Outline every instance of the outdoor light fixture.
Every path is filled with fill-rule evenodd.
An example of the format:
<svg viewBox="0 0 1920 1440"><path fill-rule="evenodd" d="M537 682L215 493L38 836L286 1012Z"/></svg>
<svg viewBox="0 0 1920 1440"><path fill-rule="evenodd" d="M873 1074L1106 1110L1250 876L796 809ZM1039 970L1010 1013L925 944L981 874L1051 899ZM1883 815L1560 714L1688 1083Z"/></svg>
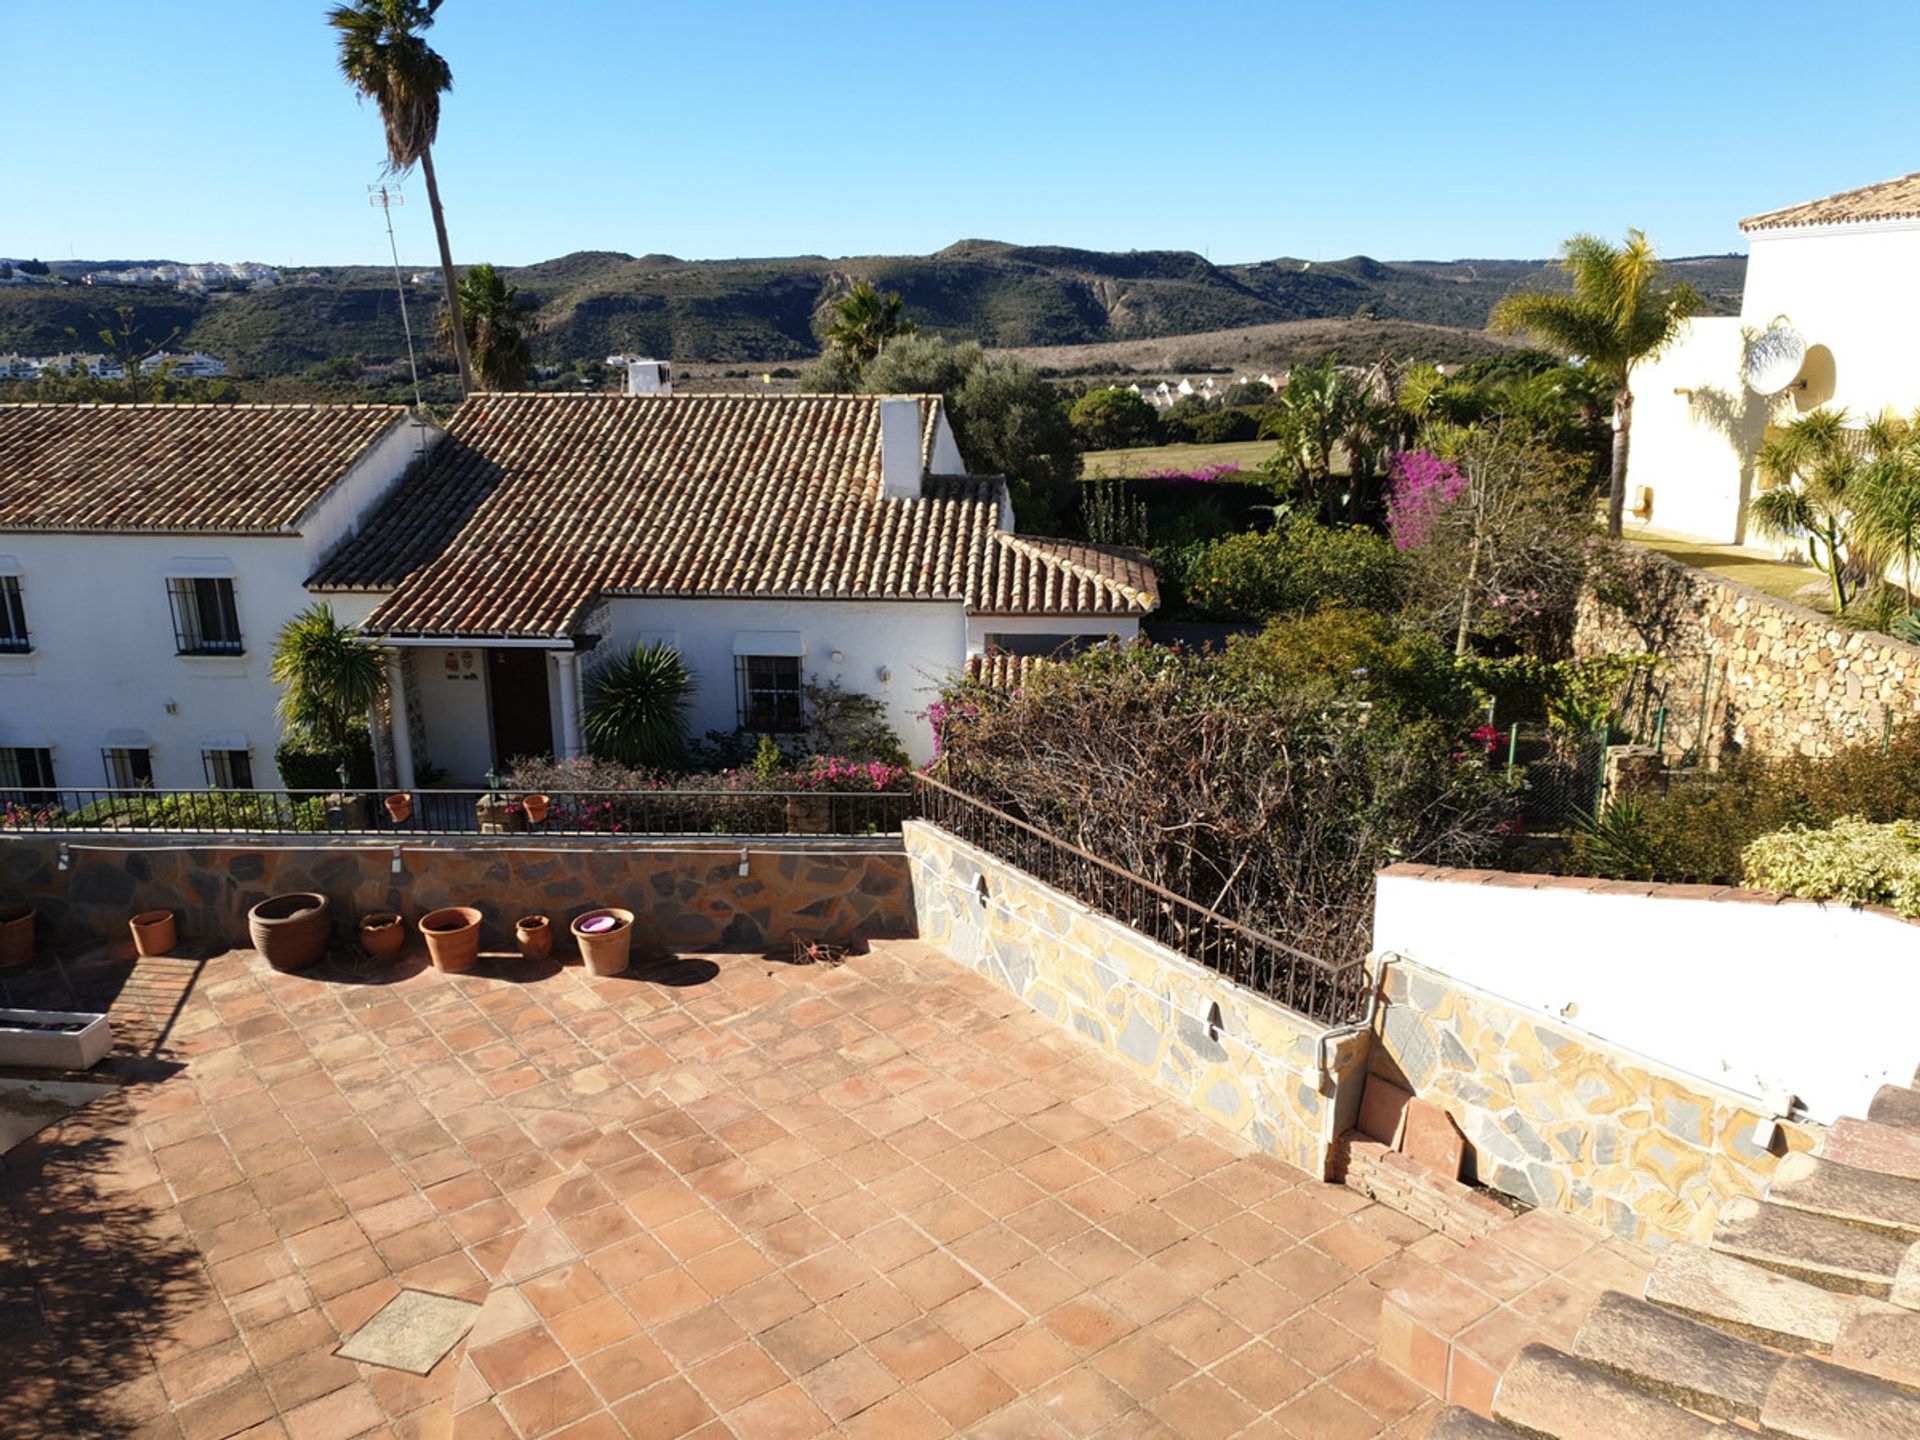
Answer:
<svg viewBox="0 0 1920 1440"><path fill-rule="evenodd" d="M877 677L880 683L887 684L891 682L891 672L889 667L881 666L877 671Z"/></svg>
<svg viewBox="0 0 1920 1440"><path fill-rule="evenodd" d="M738 866L738 874L744 878L750 876L750 856L748 850L741 848Z"/></svg>
<svg viewBox="0 0 1920 1440"><path fill-rule="evenodd" d="M58 847L57 869L64 872L70 868L70 851L67 843L61 842Z"/></svg>
<svg viewBox="0 0 1920 1440"><path fill-rule="evenodd" d="M485 778L488 784L490 791L497 791L499 787L499 778L495 769L491 768L485 773Z"/></svg>
<svg viewBox="0 0 1920 1440"><path fill-rule="evenodd" d="M391 871L395 874L404 874L404 868L402 852L397 848L393 852L391 863Z"/></svg>
<svg viewBox="0 0 1920 1440"><path fill-rule="evenodd" d="M336 772L340 786L343 791L347 788L350 782L350 774L347 766L344 762L338 767Z"/></svg>

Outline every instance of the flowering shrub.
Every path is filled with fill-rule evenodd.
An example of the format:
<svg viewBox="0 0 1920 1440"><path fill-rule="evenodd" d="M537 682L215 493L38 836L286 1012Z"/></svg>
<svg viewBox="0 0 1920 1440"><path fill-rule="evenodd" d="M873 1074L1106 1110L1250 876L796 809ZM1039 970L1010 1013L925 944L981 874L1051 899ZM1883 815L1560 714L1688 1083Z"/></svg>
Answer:
<svg viewBox="0 0 1920 1440"><path fill-rule="evenodd" d="M1908 917L1920 916L1920 822L1904 820L1875 825L1857 816L1844 816L1823 830L1798 824L1757 838L1743 852L1743 882L1750 887L1853 905L1885 905Z"/></svg>
<svg viewBox="0 0 1920 1440"><path fill-rule="evenodd" d="M512 787L518 793L545 793L553 797L547 824L550 830L601 833L779 833L787 826L785 795L797 792L856 794L904 794L911 789L907 767L877 761L857 762L834 756L818 756L790 768L739 767L699 773L662 775L588 757L569 760L526 758L515 761ZM849 803L833 810L835 830L870 830L881 816L896 818L894 808Z"/></svg>
<svg viewBox="0 0 1920 1440"><path fill-rule="evenodd" d="M0 829L34 828L47 825L61 818L63 811L58 805L30 806L9 800L0 810Z"/></svg>
<svg viewBox="0 0 1920 1440"><path fill-rule="evenodd" d="M906 767L877 761L855 762L827 756L814 757L810 771L790 772L782 778L790 782L785 788L842 793L899 793L910 789L910 772Z"/></svg>
<svg viewBox="0 0 1920 1440"><path fill-rule="evenodd" d="M1395 548L1403 551L1419 547L1428 536L1440 511L1464 494L1468 484L1467 476L1456 466L1422 450L1396 453L1390 467L1393 484L1387 502L1387 528Z"/></svg>
<svg viewBox="0 0 1920 1440"><path fill-rule="evenodd" d="M1150 480L1203 484L1212 483L1240 473L1240 466L1236 463L1219 463L1184 469L1173 467L1166 467L1148 472L1143 478Z"/></svg>

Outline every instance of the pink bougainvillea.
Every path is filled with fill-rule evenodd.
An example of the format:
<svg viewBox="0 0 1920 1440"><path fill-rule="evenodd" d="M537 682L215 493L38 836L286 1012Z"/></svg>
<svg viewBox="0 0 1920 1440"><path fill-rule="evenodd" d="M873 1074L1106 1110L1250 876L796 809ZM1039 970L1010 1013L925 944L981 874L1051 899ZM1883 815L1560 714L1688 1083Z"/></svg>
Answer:
<svg viewBox="0 0 1920 1440"><path fill-rule="evenodd" d="M1407 451L1396 454L1391 465L1393 484L1387 503L1387 527L1395 548L1403 551L1416 548L1425 541L1441 511L1464 493L1469 481L1457 466L1425 451Z"/></svg>

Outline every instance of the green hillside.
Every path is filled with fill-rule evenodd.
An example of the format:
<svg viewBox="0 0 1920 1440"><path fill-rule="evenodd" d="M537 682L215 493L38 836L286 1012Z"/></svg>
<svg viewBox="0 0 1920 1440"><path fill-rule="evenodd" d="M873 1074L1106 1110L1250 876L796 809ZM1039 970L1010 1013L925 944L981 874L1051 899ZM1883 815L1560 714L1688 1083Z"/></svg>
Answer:
<svg viewBox="0 0 1920 1440"><path fill-rule="evenodd" d="M1101 252L967 239L930 256L827 258L813 256L695 262L606 251L579 252L505 272L541 309L540 359L561 362L627 351L690 363L782 364L813 356L818 314L857 279L899 292L922 330L1004 347L1079 345L1205 333L1289 321L1362 318L1479 330L1494 302L1511 290L1559 284L1559 272L1537 261L1380 262L1363 256L1328 263L1284 259L1222 267L1186 251ZM73 283L0 287L0 352L47 353L92 344L100 316L130 304L153 344L180 330L177 346L219 354L238 374L289 374L338 355L389 361L405 353L391 273L378 267L288 267L278 288L195 297L165 288L95 288ZM1673 272L1701 289L1715 313L1737 311L1745 259L1735 256L1676 260ZM430 337L438 300L437 288L408 285L416 335ZM120 262L64 262L55 271L74 272Z"/></svg>

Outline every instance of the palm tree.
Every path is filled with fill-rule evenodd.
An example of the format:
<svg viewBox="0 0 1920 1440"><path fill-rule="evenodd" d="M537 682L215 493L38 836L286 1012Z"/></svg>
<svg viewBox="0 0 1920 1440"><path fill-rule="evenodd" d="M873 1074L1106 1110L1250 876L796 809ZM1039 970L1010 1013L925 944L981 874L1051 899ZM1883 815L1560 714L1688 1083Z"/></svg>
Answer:
<svg viewBox="0 0 1920 1440"><path fill-rule="evenodd" d="M661 642L651 645L637 644L633 650L610 661L589 679L585 701L584 728L592 753L627 766L670 771L684 763L688 726L687 712L695 682L677 650Z"/></svg>
<svg viewBox="0 0 1920 1440"><path fill-rule="evenodd" d="M366 728L370 711L384 690L385 668L380 649L337 620L329 604L320 601L286 622L277 634L270 667L271 679L282 688L277 709L287 733L317 742L329 750L345 753L356 731Z"/></svg>
<svg viewBox="0 0 1920 1440"><path fill-rule="evenodd" d="M457 283L431 152L440 118L440 96L453 88L448 63L422 39L422 32L430 28L441 0L353 0L333 7L327 21L338 33L339 67L343 76L361 97L378 103L385 128L389 172L400 175L418 164L423 175L438 242L446 299L464 395L473 391L473 378Z"/></svg>
<svg viewBox="0 0 1920 1440"><path fill-rule="evenodd" d="M1903 609L1911 628L1915 611L1916 560L1920 560L1920 413L1908 420L1884 415L1878 426L1882 446L1864 466L1849 497L1853 531L1881 573L1897 564L1898 583L1904 597Z"/></svg>
<svg viewBox="0 0 1920 1440"><path fill-rule="evenodd" d="M1624 246L1616 247L1598 236L1581 233L1563 244L1560 263L1572 280L1571 294L1520 293L1506 297L1495 306L1489 320L1493 329L1507 332L1528 331L1578 359L1611 390L1613 435L1608 506L1608 534L1616 539L1622 534L1632 398L1629 375L1634 362L1657 355L1672 342L1684 321L1702 307L1698 293L1684 283L1662 288L1657 285L1663 266L1643 232L1630 228Z"/></svg>
<svg viewBox="0 0 1920 1440"><path fill-rule="evenodd" d="M882 352L889 341L916 334L916 325L904 316L902 297L895 291L882 296L870 283L862 281L855 284L850 293L835 303L825 337L829 345L838 351L849 368L857 375Z"/></svg>
<svg viewBox="0 0 1920 1440"><path fill-rule="evenodd" d="M538 327L529 307L520 305L518 287L508 284L493 265L482 263L471 268L460 282L458 314L465 329L466 346L484 387L491 390L511 390L521 388L532 365L532 338ZM440 339L443 345L453 349L454 309L441 312Z"/></svg>
<svg viewBox="0 0 1920 1440"><path fill-rule="evenodd" d="M1809 560L1828 580L1835 613L1841 612L1870 569L1853 512L1866 486L1864 477L1875 456L1897 449L1897 441L1884 420L1862 428L1850 425L1845 410L1816 410L1790 422L1762 444L1756 461L1770 484L1752 502L1752 519L1762 533L1778 539L1804 539Z"/></svg>

